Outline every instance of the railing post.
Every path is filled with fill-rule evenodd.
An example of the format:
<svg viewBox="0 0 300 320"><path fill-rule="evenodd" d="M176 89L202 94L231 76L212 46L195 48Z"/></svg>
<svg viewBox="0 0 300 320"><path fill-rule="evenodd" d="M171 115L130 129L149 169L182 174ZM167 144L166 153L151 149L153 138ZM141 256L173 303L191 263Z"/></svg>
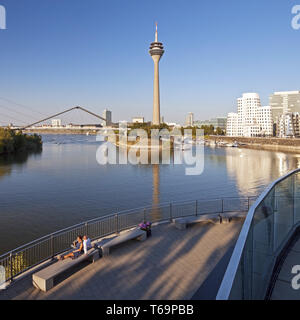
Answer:
<svg viewBox="0 0 300 320"><path fill-rule="evenodd" d="M51 257L53 260L54 256L54 242L53 235L51 235L50 239L51 253Z"/></svg>
<svg viewBox="0 0 300 320"><path fill-rule="evenodd" d="M10 256L10 280L13 281L13 254L11 251Z"/></svg>
<svg viewBox="0 0 300 320"><path fill-rule="evenodd" d="M119 217L118 213L115 214L116 226L116 232L118 235L119 231Z"/></svg>
<svg viewBox="0 0 300 320"><path fill-rule="evenodd" d="M197 217L198 205L198 200L196 200L196 204L195 209L196 210L195 214Z"/></svg>
<svg viewBox="0 0 300 320"><path fill-rule="evenodd" d="M293 225L295 225L295 220L296 222L295 215L295 175L293 175L292 178L292 200L293 216Z"/></svg>
<svg viewBox="0 0 300 320"><path fill-rule="evenodd" d="M88 224L86 221L85 226L85 235L88 236Z"/></svg>
<svg viewBox="0 0 300 320"><path fill-rule="evenodd" d="M222 211L220 212L224 213L224 199L222 197L221 201L222 205Z"/></svg>
<svg viewBox="0 0 300 320"><path fill-rule="evenodd" d="M170 203L170 222L172 222L172 203Z"/></svg>

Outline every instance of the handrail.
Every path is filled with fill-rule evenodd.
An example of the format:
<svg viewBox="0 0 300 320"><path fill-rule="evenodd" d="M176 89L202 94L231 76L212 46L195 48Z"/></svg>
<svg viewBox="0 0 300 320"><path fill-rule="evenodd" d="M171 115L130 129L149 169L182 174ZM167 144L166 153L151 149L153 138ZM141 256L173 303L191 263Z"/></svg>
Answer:
<svg viewBox="0 0 300 320"><path fill-rule="evenodd" d="M233 284L238 268L242 255L249 232L253 219L255 211L260 204L268 195L277 184L295 173L300 172L300 167L288 173L269 184L267 188L263 191L250 208L247 215L235 246L224 276L218 291L216 298L216 300L228 300L230 295Z"/></svg>
<svg viewBox="0 0 300 320"><path fill-rule="evenodd" d="M245 211L249 210L249 202L253 197L243 197L239 198L229 197L228 198L191 200L170 202L162 203L158 205L150 205L133 209L128 209L111 214L91 219L54 232L27 243L5 253L0 256L0 262L6 269L8 281L37 265L47 260L52 258L56 255L67 250L69 245L74 239L73 237L84 231L93 240L97 239L131 228L146 219L150 218L152 222L156 222L169 220L190 215L199 215L207 213L217 213L233 211ZM232 199L239 200L236 204ZM224 202L226 207L224 212Z"/></svg>
<svg viewBox="0 0 300 320"><path fill-rule="evenodd" d="M166 202L165 202L158 205L150 205L128 209L123 210L116 213L108 214L103 216L90 219L79 223L59 230L48 234L32 241L22 245L5 253L0 255L0 259L7 255L16 251L27 247L34 243L39 242L50 237L80 226L99 220L112 217L116 215L116 214L120 215L122 214L129 213L132 211L134 211L146 209L156 209L169 206L171 202L173 206L175 204L176 204L180 205L191 202L196 201L196 199L192 199L190 200ZM197 201L215 201L225 199L239 199L239 200L243 199L247 200L248 199L253 199L257 197L252 196L254 197L241 197L243 198L233 197L216 198L208 199L197 199Z"/></svg>

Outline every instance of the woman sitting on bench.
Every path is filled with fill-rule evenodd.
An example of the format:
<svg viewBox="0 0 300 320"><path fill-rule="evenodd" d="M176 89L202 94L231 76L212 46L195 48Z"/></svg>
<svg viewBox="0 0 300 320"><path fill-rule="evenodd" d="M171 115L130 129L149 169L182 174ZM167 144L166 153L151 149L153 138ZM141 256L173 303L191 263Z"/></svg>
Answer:
<svg viewBox="0 0 300 320"><path fill-rule="evenodd" d="M83 241L82 236L79 235L77 238L77 242L76 249L70 253L65 255L66 256L60 256L59 260L63 260L70 257L70 258L74 259L78 257L79 256L84 253L83 245Z"/></svg>

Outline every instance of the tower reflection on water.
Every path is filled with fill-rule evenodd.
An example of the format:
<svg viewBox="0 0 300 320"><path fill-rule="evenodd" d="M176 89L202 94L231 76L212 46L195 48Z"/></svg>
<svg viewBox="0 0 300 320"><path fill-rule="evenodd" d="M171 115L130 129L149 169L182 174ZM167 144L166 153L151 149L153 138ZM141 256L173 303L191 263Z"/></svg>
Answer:
<svg viewBox="0 0 300 320"><path fill-rule="evenodd" d="M160 167L159 169L159 164L153 164L152 167L153 184L152 189L152 204L151 219L154 220L161 218L161 212L158 208L160 201L160 178L159 173Z"/></svg>
<svg viewBox="0 0 300 320"><path fill-rule="evenodd" d="M224 152L224 157L220 156L219 152L214 153L213 149L207 156L206 161L224 163L226 167L228 178L235 181L238 189L238 193L240 197L257 196L261 191L261 185L266 186L272 181L285 174L291 170L300 167L300 154L288 154L280 152L264 151L263 150L255 151L250 149L222 148L221 153ZM163 164L152 164L152 205L146 216L148 220L156 220L162 218L167 215L170 209L169 209L168 205L159 207L161 205L160 182L160 166ZM171 164L174 160L174 154L171 152ZM219 198L217 193L214 198ZM300 180L300 176L296 178ZM198 177L199 181L202 179Z"/></svg>

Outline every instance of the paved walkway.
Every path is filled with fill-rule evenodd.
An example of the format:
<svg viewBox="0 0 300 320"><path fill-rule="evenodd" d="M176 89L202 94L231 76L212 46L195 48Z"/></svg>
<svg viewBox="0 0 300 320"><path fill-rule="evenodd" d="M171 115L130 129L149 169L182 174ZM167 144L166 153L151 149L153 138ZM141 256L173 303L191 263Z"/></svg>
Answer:
<svg viewBox="0 0 300 320"><path fill-rule="evenodd" d="M152 237L143 242L131 241L123 244L112 250L110 256L100 259L96 262L88 264L59 283L52 289L45 293L33 287L30 275L16 282L5 290L0 291L0 299L112 299L116 300L131 299L213 299L215 296L235 243L242 225L242 221L233 221L227 224L214 224L208 223L196 224L184 230L178 230L171 224L163 224L153 227Z"/></svg>
<svg viewBox="0 0 300 320"><path fill-rule="evenodd" d="M290 250L281 268L273 290L271 298L273 300L300 300L300 288L297 290L293 289L292 284L292 280L299 272L298 270L296 274L292 274L292 268L296 265L300 265L300 238L293 246ZM300 284L299 277L296 283Z"/></svg>

